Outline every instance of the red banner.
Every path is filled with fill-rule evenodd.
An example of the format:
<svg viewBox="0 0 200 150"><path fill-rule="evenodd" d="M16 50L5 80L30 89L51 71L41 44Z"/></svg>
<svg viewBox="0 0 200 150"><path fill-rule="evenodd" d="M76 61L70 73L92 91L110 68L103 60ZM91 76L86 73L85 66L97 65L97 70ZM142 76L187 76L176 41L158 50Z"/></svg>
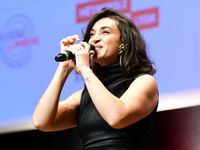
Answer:
<svg viewBox="0 0 200 150"><path fill-rule="evenodd" d="M131 4L131 0L103 0L99 1L96 1L88 2L80 4L77 5L76 12L76 22L79 23L87 21L96 13L102 9L102 8L107 7L112 8L117 10L121 13L126 13L131 12L131 7L130 9Z"/></svg>
<svg viewBox="0 0 200 150"><path fill-rule="evenodd" d="M149 28L156 27L159 25L159 9L158 7L154 7L156 8L146 9L141 11L133 12L132 15L132 19L136 26L140 29L145 29Z"/></svg>

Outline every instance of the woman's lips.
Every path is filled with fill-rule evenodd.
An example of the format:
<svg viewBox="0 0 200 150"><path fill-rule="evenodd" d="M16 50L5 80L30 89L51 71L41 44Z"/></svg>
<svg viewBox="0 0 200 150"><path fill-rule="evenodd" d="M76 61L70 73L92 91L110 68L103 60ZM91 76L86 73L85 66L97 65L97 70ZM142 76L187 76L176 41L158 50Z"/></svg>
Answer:
<svg viewBox="0 0 200 150"><path fill-rule="evenodd" d="M100 50L98 49L104 48L100 45L93 45L95 46L95 50Z"/></svg>

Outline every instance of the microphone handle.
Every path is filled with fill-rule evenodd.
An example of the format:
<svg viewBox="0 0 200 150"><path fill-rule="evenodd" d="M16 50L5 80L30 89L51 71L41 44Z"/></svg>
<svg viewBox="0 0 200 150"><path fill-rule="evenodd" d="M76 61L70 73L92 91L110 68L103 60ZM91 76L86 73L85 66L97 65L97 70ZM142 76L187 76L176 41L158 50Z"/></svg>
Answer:
<svg viewBox="0 0 200 150"><path fill-rule="evenodd" d="M74 59L75 57L74 53L73 55L72 52L67 52L65 53L60 53L55 57L55 61L60 62L66 61L70 59Z"/></svg>
<svg viewBox="0 0 200 150"><path fill-rule="evenodd" d="M71 52L67 52L65 53L60 53L55 57L55 61L59 62L66 61L70 59L74 59L75 57L75 55ZM95 49L94 45L90 44L88 45L90 45L90 49L95 51Z"/></svg>

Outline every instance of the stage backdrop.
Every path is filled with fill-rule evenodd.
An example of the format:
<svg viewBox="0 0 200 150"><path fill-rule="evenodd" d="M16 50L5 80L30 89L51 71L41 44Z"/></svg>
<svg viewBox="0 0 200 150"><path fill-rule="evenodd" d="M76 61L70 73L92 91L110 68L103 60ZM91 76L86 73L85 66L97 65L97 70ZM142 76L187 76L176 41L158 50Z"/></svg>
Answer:
<svg viewBox="0 0 200 150"><path fill-rule="evenodd" d="M200 0L185 0L163 1L153 0L149 1L143 0L101 0L95 1L87 0L75 0L71 1L67 0L21 0L15 1L11 0L1 1L0 2L0 133L11 132L17 130L23 130L33 128L31 121L32 114L37 103L51 80L58 65L53 58L59 53L60 49L59 43L62 38L76 34L80 35L85 28L88 21L93 14L105 7L110 7L118 10L132 19L141 31L147 43L148 52L155 64L155 66L158 71L155 77L159 85L160 99L159 107L158 111L183 107L191 105L198 105L200 102L200 16ZM77 90L83 88L83 81L81 77L73 72L67 81L60 99L63 100L68 96Z"/></svg>

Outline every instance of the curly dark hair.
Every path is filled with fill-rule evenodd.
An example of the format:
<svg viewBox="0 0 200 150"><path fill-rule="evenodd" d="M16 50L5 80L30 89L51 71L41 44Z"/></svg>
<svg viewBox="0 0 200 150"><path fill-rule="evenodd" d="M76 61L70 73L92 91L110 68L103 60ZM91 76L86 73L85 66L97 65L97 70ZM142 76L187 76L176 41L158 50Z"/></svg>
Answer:
<svg viewBox="0 0 200 150"><path fill-rule="evenodd" d="M110 8L103 8L103 9L94 15L91 19L88 24L85 32L83 32L83 41L88 42L90 38L90 32L96 22L101 19L107 17L114 20L118 22L117 26L120 32L120 38L123 43L125 47L121 55L121 66L124 73L129 74L134 74L145 73L150 74L152 75L156 73L156 71L153 67L152 63L147 54L146 49L146 44L139 30L135 25L132 20L115 10ZM90 65L91 69L95 72L98 72L98 68L101 66L95 62L91 60L90 61Z"/></svg>

